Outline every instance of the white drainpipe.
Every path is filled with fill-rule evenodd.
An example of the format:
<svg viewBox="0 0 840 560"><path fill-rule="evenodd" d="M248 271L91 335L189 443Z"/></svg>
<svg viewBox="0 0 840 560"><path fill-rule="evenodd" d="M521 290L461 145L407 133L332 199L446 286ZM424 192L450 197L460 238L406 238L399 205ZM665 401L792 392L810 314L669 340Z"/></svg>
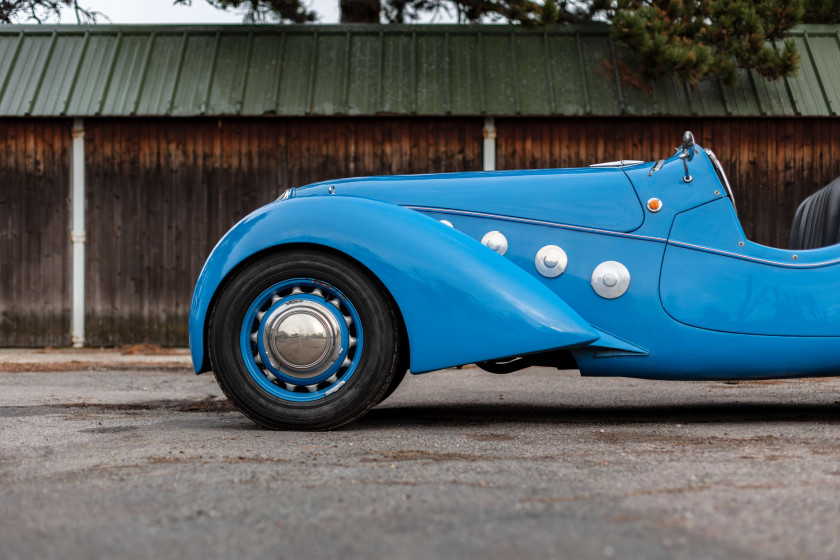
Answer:
<svg viewBox="0 0 840 560"><path fill-rule="evenodd" d="M483 132L484 137L483 150L483 171L492 171L496 170L496 130L493 117L486 117Z"/></svg>
<svg viewBox="0 0 840 560"><path fill-rule="evenodd" d="M71 193L72 215L71 231L72 253L72 303L71 338L73 347L83 347L85 343L85 245L86 241L85 226L85 135L83 119L74 119L72 131L71 162Z"/></svg>

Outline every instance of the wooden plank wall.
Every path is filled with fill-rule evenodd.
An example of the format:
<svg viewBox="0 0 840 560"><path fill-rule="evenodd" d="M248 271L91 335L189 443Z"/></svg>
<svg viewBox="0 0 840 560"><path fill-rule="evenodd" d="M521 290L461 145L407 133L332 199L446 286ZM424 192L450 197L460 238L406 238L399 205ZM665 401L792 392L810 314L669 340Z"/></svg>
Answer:
<svg viewBox="0 0 840 560"><path fill-rule="evenodd" d="M87 208L87 340L90 345L112 345L137 342L177 345L187 344L187 318L193 285L208 254L223 233L244 215L279 196L285 187L345 176L478 170L481 163L481 119L358 119L104 120L86 120L88 201Z"/></svg>
<svg viewBox="0 0 840 560"><path fill-rule="evenodd" d="M713 149L720 159L733 187L741 221L748 238L759 243L779 247L786 247L795 210L802 200L840 175L840 119L692 119L628 118L624 119L497 119L497 169L587 166L592 163L622 159L654 160L671 155L684 130L692 130L699 145Z"/></svg>
<svg viewBox="0 0 840 560"><path fill-rule="evenodd" d="M205 259L220 236L243 215L278 196L284 188L335 177L400 173L479 170L482 162L482 119L380 119L87 119L87 338L90 345L115 345L138 342L183 346L187 339L187 316L193 284ZM685 129L693 130L700 144L715 149L732 181L743 224L750 239L766 244L785 247L797 203L840 174L840 119L632 119L498 119L497 164L498 169L583 166L593 162L627 158L653 160L670 154ZM70 169L70 120L6 120L0 120L0 346L69 345L70 301L69 185Z"/></svg>
<svg viewBox="0 0 840 560"><path fill-rule="evenodd" d="M54 346L70 344L70 226L69 219L70 135L71 123L67 120L29 120L1 119L0 124L0 346Z"/></svg>

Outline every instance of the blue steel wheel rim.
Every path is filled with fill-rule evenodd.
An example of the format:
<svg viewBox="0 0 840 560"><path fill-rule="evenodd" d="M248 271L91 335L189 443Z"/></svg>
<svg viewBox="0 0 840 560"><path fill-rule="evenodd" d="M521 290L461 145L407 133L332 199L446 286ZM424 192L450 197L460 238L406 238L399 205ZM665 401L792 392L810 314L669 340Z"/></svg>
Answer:
<svg viewBox="0 0 840 560"><path fill-rule="evenodd" d="M361 358L364 340L360 317L352 302L339 290L326 282L307 278L295 278L275 284L265 290L252 302L245 315L240 330L240 351L248 373L265 392L280 399L295 402L309 402L326 398L338 392L350 379L356 371ZM268 359L269 353L264 344L265 324L273 310L292 302L310 302L322 306L335 316L340 333L341 348L335 359L331 361L325 371L309 378L294 378L279 368Z"/></svg>

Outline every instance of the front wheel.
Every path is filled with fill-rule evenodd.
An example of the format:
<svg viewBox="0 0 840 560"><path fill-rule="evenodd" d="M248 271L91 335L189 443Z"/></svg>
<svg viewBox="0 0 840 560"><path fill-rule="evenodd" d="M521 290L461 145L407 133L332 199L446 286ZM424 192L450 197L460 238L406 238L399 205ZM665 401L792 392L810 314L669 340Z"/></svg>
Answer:
<svg viewBox="0 0 840 560"><path fill-rule="evenodd" d="M211 315L208 340L211 363L220 387L238 409L257 423L270 428L323 430L337 427L360 417L383 397L401 363L399 327L392 303L377 280L357 263L342 255L324 251L295 249L261 257L242 268L224 286Z"/></svg>

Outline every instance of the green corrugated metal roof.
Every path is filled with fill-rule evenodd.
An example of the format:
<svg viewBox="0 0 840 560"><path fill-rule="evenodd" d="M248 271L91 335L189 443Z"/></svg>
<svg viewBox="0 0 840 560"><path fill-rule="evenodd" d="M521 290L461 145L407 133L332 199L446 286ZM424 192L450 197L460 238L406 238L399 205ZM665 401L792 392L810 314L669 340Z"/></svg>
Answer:
<svg viewBox="0 0 840 560"><path fill-rule="evenodd" d="M801 54L801 67L796 77L770 82L753 71L741 70L739 86L724 89L718 81L703 81L695 92L671 78L641 84L626 69L636 66L631 56L612 42L607 25L593 24L540 31L500 25L322 26L0 26L0 116L101 116L346 115L477 115L576 116L580 115L825 116L840 114L840 26L801 26L792 33Z"/></svg>

